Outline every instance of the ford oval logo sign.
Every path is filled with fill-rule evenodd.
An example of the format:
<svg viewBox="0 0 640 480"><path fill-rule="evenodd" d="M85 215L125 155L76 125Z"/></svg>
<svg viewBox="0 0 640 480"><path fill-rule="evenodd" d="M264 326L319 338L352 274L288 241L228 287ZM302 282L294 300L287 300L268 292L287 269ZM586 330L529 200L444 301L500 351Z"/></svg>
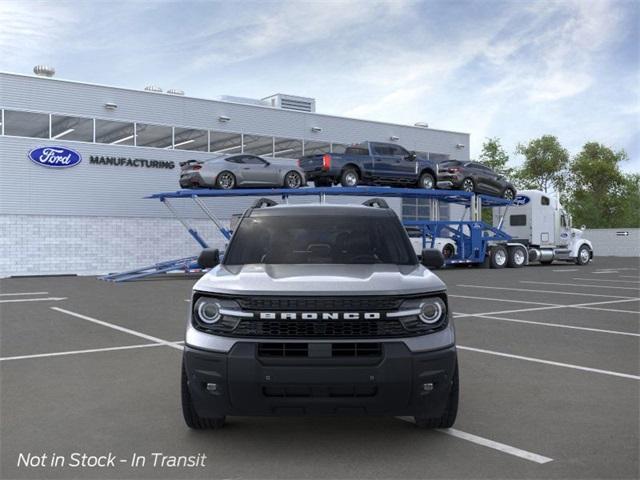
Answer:
<svg viewBox="0 0 640 480"><path fill-rule="evenodd" d="M513 201L513 205L520 206L525 205L529 203L530 199L528 196L522 195L517 195L515 199Z"/></svg>
<svg viewBox="0 0 640 480"><path fill-rule="evenodd" d="M28 154L30 160L39 165L51 168L67 168L72 167L78 164L82 161L81 155L75 151L64 147L42 147L31 150Z"/></svg>

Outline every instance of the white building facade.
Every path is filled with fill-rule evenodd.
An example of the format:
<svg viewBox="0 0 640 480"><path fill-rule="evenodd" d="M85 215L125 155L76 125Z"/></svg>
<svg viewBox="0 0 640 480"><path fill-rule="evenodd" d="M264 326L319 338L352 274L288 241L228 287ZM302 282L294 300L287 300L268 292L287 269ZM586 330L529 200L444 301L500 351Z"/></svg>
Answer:
<svg viewBox="0 0 640 480"><path fill-rule="evenodd" d="M126 270L169 259L196 255L200 248L181 225L160 202L143 198L152 193L178 190L179 162L191 159L204 160L218 153L250 153L264 156L296 159L306 154L343 151L346 145L366 140L397 143L410 150L427 153L436 160L447 158L469 160L469 134L316 114L314 100L277 94L261 101L238 99L210 100L159 92L118 88L33 76L0 73L0 277L17 275L96 274ZM30 151L61 148L75 152L81 161L67 168L48 168L30 160ZM223 239L202 213L186 203L175 205L211 245L223 247ZM207 206L220 218L226 221L247 207L251 198L208 200ZM420 218L428 215L428 206L407 201L397 208L405 218Z"/></svg>

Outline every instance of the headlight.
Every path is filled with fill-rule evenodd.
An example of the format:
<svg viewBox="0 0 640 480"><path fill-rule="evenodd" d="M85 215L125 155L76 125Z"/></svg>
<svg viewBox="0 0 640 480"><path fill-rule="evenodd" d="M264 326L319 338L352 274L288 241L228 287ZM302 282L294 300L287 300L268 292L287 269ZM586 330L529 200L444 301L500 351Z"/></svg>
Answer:
<svg viewBox="0 0 640 480"><path fill-rule="evenodd" d="M221 305L214 299L207 298L202 296L196 303L195 312L197 316L197 320L205 324L209 325L213 324L217 322L221 319L221 315L220 311Z"/></svg>
<svg viewBox="0 0 640 480"><path fill-rule="evenodd" d="M446 307L443 301L437 297L424 300L419 306L420 312L418 316L421 321L426 324L434 324L440 321L446 313Z"/></svg>

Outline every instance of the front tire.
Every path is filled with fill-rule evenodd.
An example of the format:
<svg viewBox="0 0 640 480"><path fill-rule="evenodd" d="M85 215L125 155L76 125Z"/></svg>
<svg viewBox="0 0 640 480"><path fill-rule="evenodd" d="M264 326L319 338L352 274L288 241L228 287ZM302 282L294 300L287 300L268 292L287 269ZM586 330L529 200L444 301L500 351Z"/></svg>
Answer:
<svg viewBox="0 0 640 480"><path fill-rule="evenodd" d="M199 416L194 407L189 388L188 379L183 361L182 367L181 388L182 409L185 422L189 428L197 430L212 429L218 429L222 428L225 422L225 416L214 418L203 418Z"/></svg>
<svg viewBox="0 0 640 480"><path fill-rule="evenodd" d="M289 171L285 176L284 183L284 187L292 189L296 189L301 187L303 182L302 177L298 172L294 171Z"/></svg>
<svg viewBox="0 0 640 480"><path fill-rule="evenodd" d="M465 178L462 183L461 185L461 189L466 192L474 192L475 190L475 184L472 178Z"/></svg>
<svg viewBox="0 0 640 480"><path fill-rule="evenodd" d="M217 176L216 180L216 184L217 188L228 190L229 189L233 189L236 185L236 178L231 172L227 171L223 171Z"/></svg>
<svg viewBox="0 0 640 480"><path fill-rule="evenodd" d="M591 259L591 252L588 246L587 245L583 245L578 249L578 254L576 260L576 264L581 266L584 265L588 264Z"/></svg>
<svg viewBox="0 0 640 480"><path fill-rule="evenodd" d="M433 175L425 172L421 175L418 183L418 187L423 189L427 189L430 190L435 188L435 180Z"/></svg>
<svg viewBox="0 0 640 480"><path fill-rule="evenodd" d="M441 417L437 418L431 418L419 416L414 417L415 423L419 428L429 429L432 428L450 428L454 425L457 415L459 399L459 382L458 365L456 360L456 363L447 404Z"/></svg>
<svg viewBox="0 0 640 480"><path fill-rule="evenodd" d="M491 251L490 260L490 267L494 269L504 268L506 266L508 259L508 255L507 250L504 246L500 245L495 245L497 246L492 247Z"/></svg>
<svg viewBox="0 0 640 480"><path fill-rule="evenodd" d="M354 187L358 185L359 181L359 177L358 173L355 169L351 168L347 168L342 172L340 182L343 187Z"/></svg>

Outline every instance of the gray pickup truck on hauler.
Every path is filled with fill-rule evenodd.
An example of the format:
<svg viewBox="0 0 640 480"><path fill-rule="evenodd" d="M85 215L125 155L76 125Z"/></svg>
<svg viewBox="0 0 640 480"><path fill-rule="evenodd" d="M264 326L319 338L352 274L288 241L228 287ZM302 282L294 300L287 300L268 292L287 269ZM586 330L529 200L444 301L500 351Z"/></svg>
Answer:
<svg viewBox="0 0 640 480"><path fill-rule="evenodd" d="M226 416L317 415L362 415L413 416L420 427L449 428L455 421L458 402L458 373L454 331L444 283L426 267L439 267L444 262L440 251L424 250L419 262L404 229L394 211L378 198L361 205L277 205L262 198L242 216L220 264L218 250L204 250L198 262L205 268L213 268L194 285L182 367L182 400L184 419L189 427L197 429L222 427Z"/></svg>

